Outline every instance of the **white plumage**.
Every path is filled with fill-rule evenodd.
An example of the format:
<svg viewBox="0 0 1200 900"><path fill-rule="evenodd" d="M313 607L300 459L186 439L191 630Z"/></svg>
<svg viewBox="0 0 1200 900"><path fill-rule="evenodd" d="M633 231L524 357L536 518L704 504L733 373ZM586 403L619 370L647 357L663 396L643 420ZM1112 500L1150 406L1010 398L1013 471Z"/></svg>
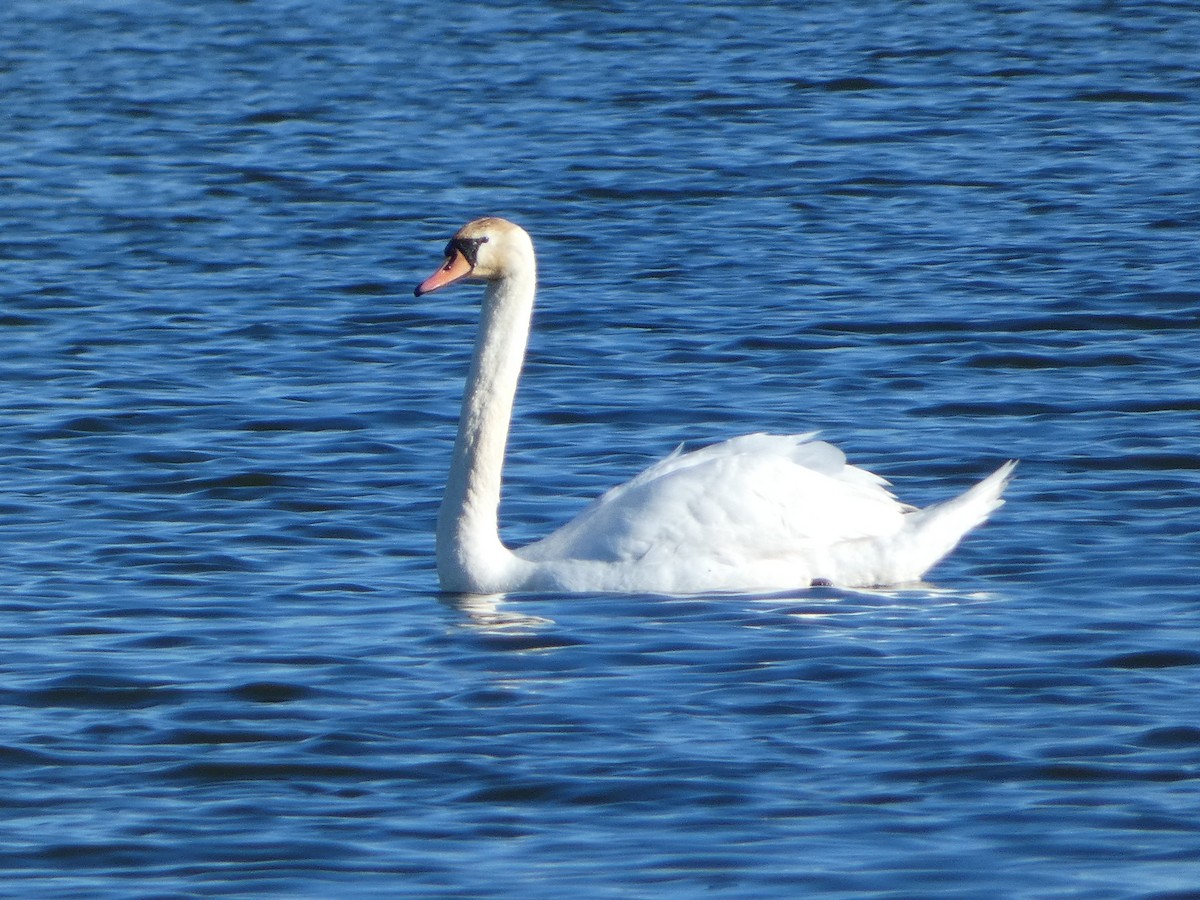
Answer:
<svg viewBox="0 0 1200 900"><path fill-rule="evenodd" d="M418 296L467 278L487 281L480 328L464 398L459 433L438 525L438 572L444 590L469 593L495 593L522 590L679 593L782 590L822 583L851 587L893 585L916 581L1002 503L1000 496L1016 463L1009 462L958 498L920 510L897 501L882 478L845 462L844 453L812 435L747 435L687 453L677 451L596 500L569 523L540 541L512 551L499 542L497 522L503 456L536 287L536 265L531 239L518 225L487 217L468 224L449 242L444 266L417 288Z"/></svg>

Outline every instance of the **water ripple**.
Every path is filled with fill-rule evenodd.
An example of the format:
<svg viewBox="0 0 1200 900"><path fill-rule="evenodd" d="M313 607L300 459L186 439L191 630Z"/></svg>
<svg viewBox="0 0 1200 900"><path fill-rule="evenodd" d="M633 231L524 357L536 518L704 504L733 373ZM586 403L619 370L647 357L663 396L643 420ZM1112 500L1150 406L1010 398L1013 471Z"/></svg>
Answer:
<svg viewBox="0 0 1200 900"><path fill-rule="evenodd" d="M0 571L6 896L206 895L490 897L765 896L1191 896L1196 887L1197 672L1197 394L1196 11L1185 4L667 4L507 2L446 10L413 0L356 6L15 0L0 7L4 107L0 334ZM519 218L539 243L542 290L512 434L501 525L509 541L533 540L664 453L749 431L821 431L915 502L942 500L1009 456L1023 459L1006 507L917 587L885 592L808 591L760 597L444 597L437 592L432 537L478 305L472 292L411 298L449 233L482 212Z"/></svg>

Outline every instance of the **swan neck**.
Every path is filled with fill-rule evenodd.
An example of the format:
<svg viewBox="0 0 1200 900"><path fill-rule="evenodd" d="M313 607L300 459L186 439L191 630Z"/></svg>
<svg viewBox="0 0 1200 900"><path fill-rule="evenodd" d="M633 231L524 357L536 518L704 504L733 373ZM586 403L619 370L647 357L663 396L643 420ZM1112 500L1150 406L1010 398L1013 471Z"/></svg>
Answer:
<svg viewBox="0 0 1200 900"><path fill-rule="evenodd" d="M481 320L463 398L459 426L449 477L439 516L437 538L437 561L440 581L444 590L485 594L503 590L517 559L500 541L498 523L503 462L514 401L529 332L536 281L532 253L529 259L501 278L487 284L481 311Z"/></svg>

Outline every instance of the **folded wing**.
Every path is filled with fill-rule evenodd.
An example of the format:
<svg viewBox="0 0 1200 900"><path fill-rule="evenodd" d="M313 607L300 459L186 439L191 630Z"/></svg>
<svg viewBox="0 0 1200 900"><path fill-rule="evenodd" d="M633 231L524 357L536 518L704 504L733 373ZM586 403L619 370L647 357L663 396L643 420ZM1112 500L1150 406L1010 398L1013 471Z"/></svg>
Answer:
<svg viewBox="0 0 1200 900"><path fill-rule="evenodd" d="M894 534L902 528L904 513L912 509L896 500L881 477L847 464L841 451L809 434L788 436L751 434L687 453L678 451L598 499L572 521L543 540L517 551L527 560L572 559L616 563L657 559L716 559L734 564L801 556L841 542Z"/></svg>

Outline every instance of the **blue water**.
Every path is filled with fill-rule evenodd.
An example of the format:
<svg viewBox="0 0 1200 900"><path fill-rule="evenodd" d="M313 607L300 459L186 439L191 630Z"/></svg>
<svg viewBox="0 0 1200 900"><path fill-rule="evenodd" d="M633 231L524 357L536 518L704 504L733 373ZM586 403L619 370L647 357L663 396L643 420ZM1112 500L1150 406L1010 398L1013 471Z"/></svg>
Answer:
<svg viewBox="0 0 1200 900"><path fill-rule="evenodd" d="M0 894L17 897L285 896L542 897L1193 897L1200 893L1200 452L1200 163L1199 7L1183 3L467 3L178 0L8 0L0 17ZM543 288L510 446L502 527L514 544L543 534L594 495L673 449L756 430L821 432L918 504L949 496L1011 456L1023 460L1006 506L918 588L888 592L807 591L775 597L516 596L497 603L438 594L431 541L476 314L477 290L410 296L460 223L487 212L519 220L538 242Z"/></svg>

